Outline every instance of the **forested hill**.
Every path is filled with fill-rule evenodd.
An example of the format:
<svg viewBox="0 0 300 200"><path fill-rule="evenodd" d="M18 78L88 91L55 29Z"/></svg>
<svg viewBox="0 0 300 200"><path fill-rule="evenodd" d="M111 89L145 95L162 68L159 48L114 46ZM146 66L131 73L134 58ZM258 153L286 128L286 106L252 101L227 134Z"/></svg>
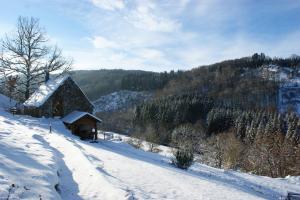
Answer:
<svg viewBox="0 0 300 200"><path fill-rule="evenodd" d="M161 73L152 72L137 70L126 70L116 69L110 70L103 69L99 70L81 70L73 71L72 74L73 77L80 86L87 94L90 99L95 100L104 95L121 90L142 91L154 91L163 88L169 81L175 77L177 73L172 72L168 73L167 72Z"/></svg>
<svg viewBox="0 0 300 200"><path fill-rule="evenodd" d="M168 83L160 92L161 96L178 95L183 94L187 92L191 93L195 92L212 98L222 104L226 104L228 106L241 107L245 109L262 108L267 108L276 107L278 89L280 81L286 81L277 79L268 75L272 73L277 76L279 76L283 69L288 69L291 75L296 76L299 70L300 57L296 56L293 56L289 58L272 58L268 57L263 54L255 54L252 56L231 60L229 60L214 64L200 67L187 71ZM269 66L274 66L278 67L278 71L274 72L268 71L271 67ZM266 70L269 72L266 75Z"/></svg>
<svg viewBox="0 0 300 200"><path fill-rule="evenodd" d="M222 62L207 66L200 67L183 73L168 82L164 88L156 92L156 98L137 106L133 115L133 134L139 138L144 138L151 142L173 146L182 150L182 154L193 155L189 152L196 152L202 156L201 161L209 165L224 168L240 169L262 175L277 177L284 177L288 175L299 175L300 164L299 159L300 145L300 120L299 116L300 100L300 58L296 56L284 59L276 58L271 59L263 54L254 54L253 56ZM298 111L298 117L293 113Z"/></svg>
<svg viewBox="0 0 300 200"><path fill-rule="evenodd" d="M237 59L224 61L210 65L200 67L186 71L168 72L160 73L136 70L122 70L118 69L112 70L86 70L74 71L73 76L83 90L86 92L90 99L95 100L104 95L121 90L142 91L151 91L156 93L156 97L163 97L171 95L179 95L189 93L199 93L208 97L212 98L220 103L228 106L241 107L244 109L251 108L261 108L276 109L278 99L279 81L265 76L265 68L269 66L277 66L279 69L278 76L282 73L282 69L289 69L292 74L297 75L300 61L299 56L292 56L288 58L271 58L262 54L255 54L251 56Z"/></svg>

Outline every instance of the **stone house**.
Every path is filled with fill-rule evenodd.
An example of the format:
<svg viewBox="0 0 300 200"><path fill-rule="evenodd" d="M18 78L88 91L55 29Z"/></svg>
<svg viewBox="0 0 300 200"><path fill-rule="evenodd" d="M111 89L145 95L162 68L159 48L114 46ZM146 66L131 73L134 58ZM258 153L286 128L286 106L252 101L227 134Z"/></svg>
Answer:
<svg viewBox="0 0 300 200"><path fill-rule="evenodd" d="M89 113L93 113L94 106L80 88L71 77L67 75L68 76L60 76L56 78L51 79L40 85L38 89L24 102L24 114L30 115L36 117L63 117L76 110Z"/></svg>

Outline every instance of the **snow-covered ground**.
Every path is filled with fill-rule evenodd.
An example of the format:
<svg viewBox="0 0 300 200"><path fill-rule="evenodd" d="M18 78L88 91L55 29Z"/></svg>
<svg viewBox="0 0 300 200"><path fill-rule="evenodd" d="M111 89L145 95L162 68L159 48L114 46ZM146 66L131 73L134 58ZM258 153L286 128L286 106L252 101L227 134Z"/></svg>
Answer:
<svg viewBox="0 0 300 200"><path fill-rule="evenodd" d="M8 99L10 98L2 94L0 94L0 108L4 109L8 109L16 105L17 102L15 100L11 99Z"/></svg>
<svg viewBox="0 0 300 200"><path fill-rule="evenodd" d="M287 67L281 67L277 65L269 64L271 65L267 65L262 68L262 77L272 80L280 82L278 92L278 103L277 105L279 112L286 112L292 109L292 110L300 116L300 81L299 72L298 74L299 67L295 69L294 69Z"/></svg>
<svg viewBox="0 0 300 200"><path fill-rule="evenodd" d="M57 182L58 184L58 177L56 173L57 167L56 160L60 158L54 154L54 149L50 149L50 146L45 143L42 135L38 128L30 125L30 119L23 119L19 117L15 117L3 111L0 111L0 189L0 199L39 199L39 197L46 199L57 199L59 196L54 187Z"/></svg>
<svg viewBox="0 0 300 200"><path fill-rule="evenodd" d="M97 143L91 143L87 141L82 141L67 130L59 119L40 119L23 116L14 116L0 109L0 199L8 199L30 199L66 199L70 200L83 199L188 199L276 199L286 195L287 191L300 193L300 177L274 178L264 177L228 170L217 169L196 163L187 171L181 170L170 165L168 148L163 148L164 152L160 154L151 153L136 149L123 141L115 140L107 141L101 140ZM52 133L48 133L50 121L52 126Z"/></svg>
<svg viewBox="0 0 300 200"><path fill-rule="evenodd" d="M287 80L280 85L278 93L278 110L281 112L285 112L291 109L300 116L300 78L298 77L296 78L292 78Z"/></svg>

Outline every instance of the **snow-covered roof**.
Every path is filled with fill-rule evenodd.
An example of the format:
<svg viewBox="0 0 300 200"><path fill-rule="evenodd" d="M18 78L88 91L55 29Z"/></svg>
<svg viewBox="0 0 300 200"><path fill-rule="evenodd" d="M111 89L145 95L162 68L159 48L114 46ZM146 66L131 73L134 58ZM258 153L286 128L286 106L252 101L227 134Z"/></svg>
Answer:
<svg viewBox="0 0 300 200"><path fill-rule="evenodd" d="M51 79L39 86L39 87L29 98L29 99L24 102L24 106L27 106L38 107L44 104L45 102L58 88L60 86L71 76L67 75L66 76L62 76L55 78Z"/></svg>
<svg viewBox="0 0 300 200"><path fill-rule="evenodd" d="M87 115L91 117L100 122L102 121L102 120L91 114L87 112L77 111L73 111L62 119L63 122L70 124L74 122Z"/></svg>

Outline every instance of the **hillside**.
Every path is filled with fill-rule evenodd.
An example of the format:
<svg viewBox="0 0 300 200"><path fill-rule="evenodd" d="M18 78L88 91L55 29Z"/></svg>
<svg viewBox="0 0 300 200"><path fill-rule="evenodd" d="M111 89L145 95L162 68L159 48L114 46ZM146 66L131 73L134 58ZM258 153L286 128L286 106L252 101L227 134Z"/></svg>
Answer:
<svg viewBox="0 0 300 200"><path fill-rule="evenodd" d="M291 79L288 81L282 84L279 90L279 94L278 97L279 97L278 104L278 110L281 112L286 112L291 110L295 112L299 115L300 115L300 80L299 78L297 79Z"/></svg>
<svg viewBox="0 0 300 200"><path fill-rule="evenodd" d="M103 95L105 95L118 90L121 88L121 81L123 77L131 73L141 72L140 71L128 70L77 70L79 71L74 71L72 72L72 76L74 79L92 100L94 100L98 98Z"/></svg>
<svg viewBox="0 0 300 200"><path fill-rule="evenodd" d="M40 119L23 116L15 116L0 110L0 124L1 128L0 153L1 160L0 171L0 196L12 199L66 199L70 200L81 199L211 199L276 199L286 195L287 191L300 192L300 177L275 178L262 177L229 170L217 169L196 163L187 171L174 168L170 163L168 148L160 147L164 150L161 154L150 153L135 149L123 141L116 140L99 142L94 144L87 141L82 141L77 137L72 135L64 126L60 120L50 119ZM49 134L49 125L50 121L53 127L53 132Z"/></svg>
<svg viewBox="0 0 300 200"><path fill-rule="evenodd" d="M102 96L114 92L121 90L142 91L154 91L162 88L166 85L168 81L172 79L176 76L174 72L172 73L160 73L144 71L136 70L120 70L116 69L112 70L103 70L86 70L72 71L72 76L78 84L85 92L91 100L96 100Z"/></svg>
<svg viewBox="0 0 300 200"><path fill-rule="evenodd" d="M94 112L99 118L104 119L100 126L102 130L119 132L124 134L128 134L132 128L132 114L135 107L136 106L151 99L153 96L153 92L143 91L139 91L119 90L121 91L114 92L110 94L102 96L98 99L92 102L95 106Z"/></svg>
<svg viewBox="0 0 300 200"><path fill-rule="evenodd" d="M195 124L197 122L201 124L200 129L196 126L196 131L201 131L208 132L207 116L209 109L216 108L237 109L241 111L270 112L279 112L285 115L286 112L294 112L299 113L299 86L297 81L300 77L299 70L300 59L296 56L285 58L271 58L262 54L255 54L251 56L230 60L226 60L221 62L184 71L164 73L156 73L136 71L121 71L122 76L115 79L118 83L118 87L114 87L110 93L101 96L96 87L92 86L94 80L98 80L97 83L110 86L114 84L114 75L108 75L121 72L110 70L89 71L86 75L85 82L89 85L78 83L84 87L88 86L88 96L95 96L94 101L99 117L105 119L102 125L103 130L115 131L127 134L134 134L142 129L144 134L146 129L153 126L158 133L160 143L165 144L169 144L173 129L187 123ZM145 92L149 92L153 94L151 99L155 102L142 101L135 101L135 94L141 94ZM198 97L199 101L203 97L210 99L210 104L204 106L205 110L197 107L198 111L192 111L202 102L195 102ZM145 114L144 119L138 119L137 116L142 116L134 109L126 109L133 108L139 104ZM106 79L96 79L96 73L107 73ZM133 95L122 94L124 89ZM251 120L246 125L250 127ZM287 132L286 126L282 132ZM219 130L227 130L224 127ZM189 96L187 100L185 96ZM142 137L145 137L146 133Z"/></svg>
<svg viewBox="0 0 300 200"><path fill-rule="evenodd" d="M150 99L152 95L150 92L140 92L124 90L119 91L111 93L112 94L105 95L94 101L92 102L95 106L95 110L94 111L95 113L100 112L109 112L113 111L124 110L135 106L145 101Z"/></svg>
<svg viewBox="0 0 300 200"><path fill-rule="evenodd" d="M300 59L296 56L288 58L270 58L262 54L255 54L252 56L224 61L210 65L200 67L185 71L159 73L134 70L82 70L73 72L73 77L79 85L87 94L90 99L95 101L105 95L122 90L137 91L148 91L154 93L157 98L174 95L196 92L216 100L221 104L225 104L232 107L238 107L244 109L276 109L279 105L278 97L280 90L280 82L278 76L285 76L292 71L297 71L300 63ZM274 75L268 78L265 76L266 71ZM270 66L270 70L266 70L266 66ZM274 71L275 68L280 71Z"/></svg>

